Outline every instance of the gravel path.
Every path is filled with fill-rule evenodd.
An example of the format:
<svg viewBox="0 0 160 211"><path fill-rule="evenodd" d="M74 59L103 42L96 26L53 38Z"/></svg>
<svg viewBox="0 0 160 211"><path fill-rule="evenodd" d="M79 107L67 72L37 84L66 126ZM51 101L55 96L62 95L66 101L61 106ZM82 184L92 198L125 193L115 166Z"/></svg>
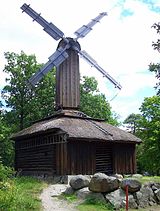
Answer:
<svg viewBox="0 0 160 211"><path fill-rule="evenodd" d="M69 203L65 200L59 199L58 196L66 189L67 185L61 184L53 184L55 185L50 185L45 189L43 191L40 196L40 198L42 201L43 211L73 211L77 211L77 209L75 207L74 203Z"/></svg>

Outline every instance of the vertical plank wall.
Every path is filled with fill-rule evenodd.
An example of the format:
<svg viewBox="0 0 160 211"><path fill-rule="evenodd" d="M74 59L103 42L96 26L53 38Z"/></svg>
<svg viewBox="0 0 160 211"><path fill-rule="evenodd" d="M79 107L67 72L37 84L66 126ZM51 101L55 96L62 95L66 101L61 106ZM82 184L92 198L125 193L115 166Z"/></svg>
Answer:
<svg viewBox="0 0 160 211"><path fill-rule="evenodd" d="M68 151L67 168L68 169L67 173L70 174L89 174L87 175L94 174L95 172L95 144L94 142L82 141L77 140L75 141L71 141L69 142L67 147Z"/></svg>
<svg viewBox="0 0 160 211"><path fill-rule="evenodd" d="M131 174L136 173L136 159L135 144L116 144L114 147L114 171L115 173L124 174Z"/></svg>

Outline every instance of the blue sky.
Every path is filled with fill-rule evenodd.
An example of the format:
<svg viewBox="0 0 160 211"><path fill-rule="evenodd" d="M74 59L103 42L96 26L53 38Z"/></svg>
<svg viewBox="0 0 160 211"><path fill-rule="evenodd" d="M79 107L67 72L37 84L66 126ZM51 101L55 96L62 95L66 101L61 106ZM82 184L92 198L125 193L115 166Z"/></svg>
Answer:
<svg viewBox="0 0 160 211"><path fill-rule="evenodd" d="M152 62L159 62L159 56L158 52L154 51L152 47L152 42L158 38L156 32L151 27L155 22L159 22L160 8L160 1L152 0L99 0L101 1L83 0L78 1L72 0L62 0L58 1L50 0L28 0L24 1L20 0L6 0L1 3L0 12L0 61L0 89L5 85L5 75L2 71L5 63L3 52L9 51L18 53L22 50L27 54L35 54L39 63L46 63L49 57L55 50L58 43L47 34L43 30L41 26L31 20L31 18L20 10L20 6L24 3L30 4L33 9L40 13L47 21L52 22L62 30L66 36L73 36L73 32L77 30L82 25L87 23L101 12L107 12L108 16L104 17L85 38L79 40L82 49L87 51L98 63L104 69L113 77L120 82L123 88L120 92L96 70L88 65L85 61L80 60L80 71L81 75L95 76L99 83L99 90L105 94L112 107L112 110L119 114L122 120L126 118L130 113L138 113L140 105L143 101L144 97L149 97L155 94L154 86L156 82L154 75L148 71L148 65Z"/></svg>

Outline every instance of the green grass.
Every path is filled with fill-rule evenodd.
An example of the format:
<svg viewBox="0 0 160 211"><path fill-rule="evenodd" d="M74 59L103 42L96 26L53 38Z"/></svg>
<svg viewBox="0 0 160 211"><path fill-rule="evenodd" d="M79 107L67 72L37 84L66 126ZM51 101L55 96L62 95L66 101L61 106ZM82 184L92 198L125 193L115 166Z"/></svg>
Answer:
<svg viewBox="0 0 160 211"><path fill-rule="evenodd" d="M100 205L85 204L79 204L81 205L77 205L79 206L77 207L79 211L109 211L111 210L107 208Z"/></svg>
<svg viewBox="0 0 160 211"><path fill-rule="evenodd" d="M147 182L153 182L160 183L160 176L142 176L144 177L137 179L143 184Z"/></svg>
<svg viewBox="0 0 160 211"><path fill-rule="evenodd" d="M36 210L40 210L41 208L41 202L39 198L39 195L42 190L46 185L47 184L34 178L28 177L19 177L11 180L5 181L4 185L2 186L1 184L0 193L0 210L3 211L19 211Z"/></svg>
<svg viewBox="0 0 160 211"><path fill-rule="evenodd" d="M78 205L75 207L80 211L112 211L114 210L112 205L107 204L101 201L100 201L94 197L87 197L84 201L80 203L80 201L75 194L69 195L63 194L58 197L61 199L66 200L70 203L76 202L76 200Z"/></svg>
<svg viewBox="0 0 160 211"><path fill-rule="evenodd" d="M77 201L78 201L77 196L74 194L69 195L65 194L62 194L57 197L61 200L66 200L70 203Z"/></svg>
<svg viewBox="0 0 160 211"><path fill-rule="evenodd" d="M65 196L66 200L71 203L77 201L77 199L76 195L72 194L74 195L71 195Z"/></svg>
<svg viewBox="0 0 160 211"><path fill-rule="evenodd" d="M105 202L99 201L99 200L95 198L90 197L88 198L82 203L77 206L77 209L80 211L113 211L114 209L114 207L112 205L104 203Z"/></svg>

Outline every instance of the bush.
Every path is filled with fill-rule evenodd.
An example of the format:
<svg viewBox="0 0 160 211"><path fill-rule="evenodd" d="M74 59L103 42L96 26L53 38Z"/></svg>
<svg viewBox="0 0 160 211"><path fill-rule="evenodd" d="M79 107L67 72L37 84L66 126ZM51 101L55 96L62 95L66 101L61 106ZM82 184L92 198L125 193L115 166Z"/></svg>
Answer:
<svg viewBox="0 0 160 211"><path fill-rule="evenodd" d="M14 174L14 172L12 168L8 167L3 165L1 161L0 162L0 181L5 181L6 180Z"/></svg>
<svg viewBox="0 0 160 211"><path fill-rule="evenodd" d="M46 184L41 181L38 180L30 177L18 177L16 178L8 179L8 181L6 182L1 182L0 185L3 188L0 188L0 211L20 211L37 210L41 210L41 202L38 196L41 191Z"/></svg>

